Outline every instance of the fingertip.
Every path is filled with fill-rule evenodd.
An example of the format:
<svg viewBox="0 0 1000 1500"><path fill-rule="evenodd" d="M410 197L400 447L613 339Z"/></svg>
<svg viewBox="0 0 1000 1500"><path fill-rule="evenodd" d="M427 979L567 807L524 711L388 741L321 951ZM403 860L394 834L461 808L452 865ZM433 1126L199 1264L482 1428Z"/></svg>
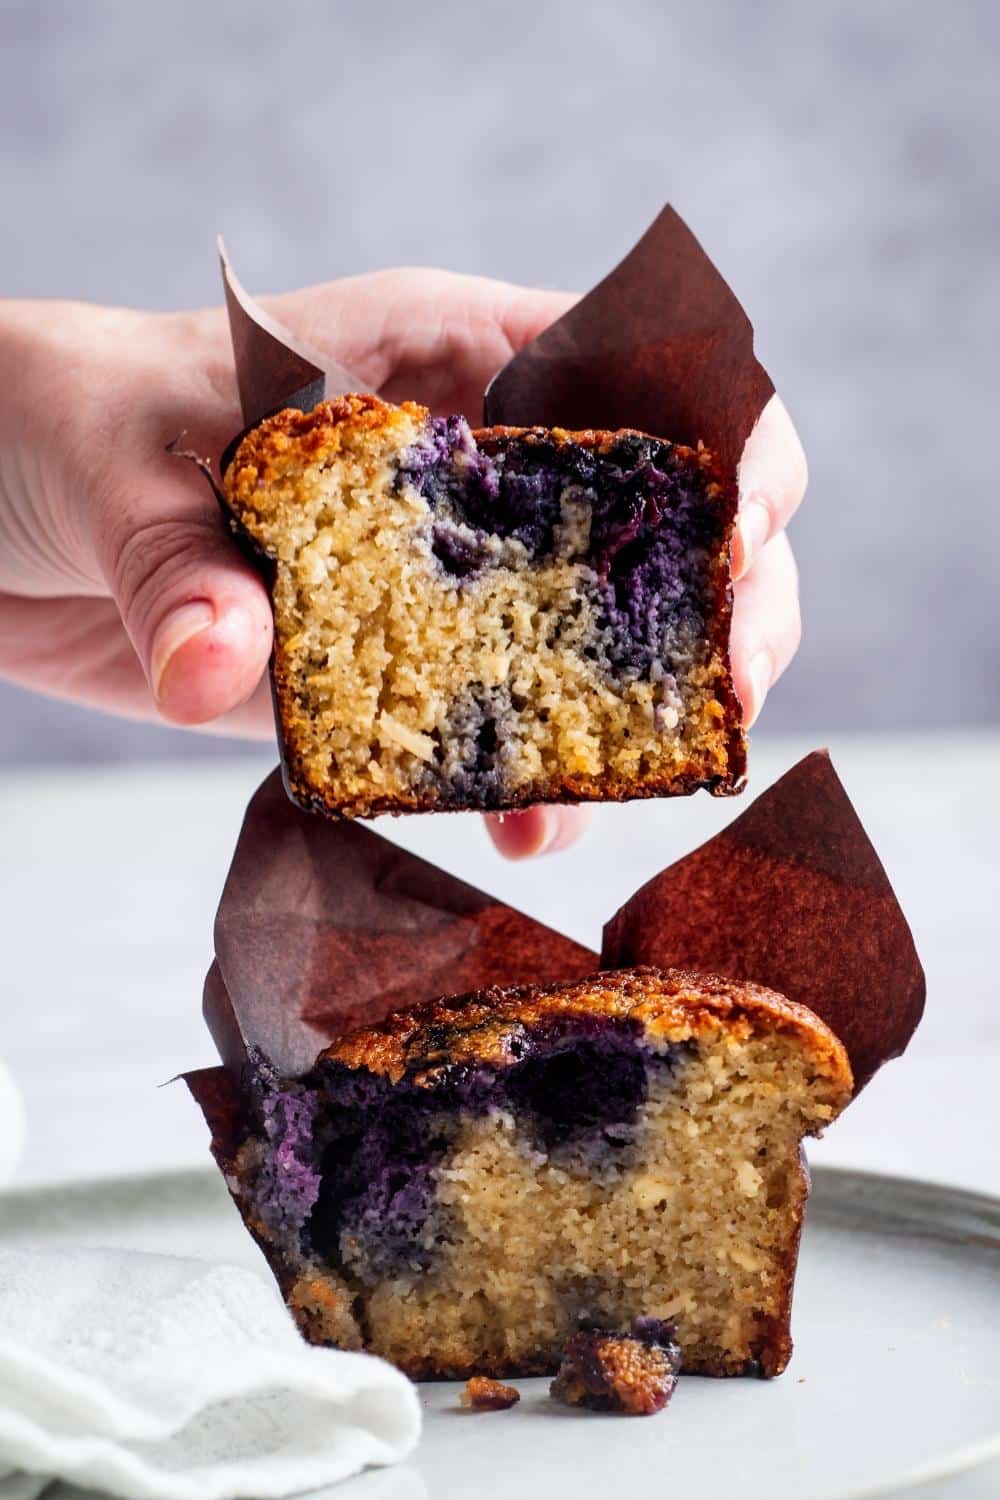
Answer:
<svg viewBox="0 0 1000 1500"><path fill-rule="evenodd" d="M744 727L749 728L758 717L770 688L776 683L794 656L801 638L801 619L798 596L798 576L794 557L786 533L780 533L764 547L751 571L736 585L730 648L734 684L744 710Z"/></svg>
<svg viewBox="0 0 1000 1500"><path fill-rule="evenodd" d="M222 608L206 600L187 602L170 613L156 631L151 656L150 678L158 710L164 719L180 725L206 724L243 704L254 692L267 665L271 644L271 611L261 611L246 603L230 602Z"/></svg>
<svg viewBox="0 0 1000 1500"><path fill-rule="evenodd" d="M491 814L486 817L487 830L498 852L506 859L517 860L529 858L540 853L549 841L548 808L533 807L519 812L510 812L497 815Z"/></svg>
<svg viewBox="0 0 1000 1500"><path fill-rule="evenodd" d="M742 670L735 672L736 689L743 708L743 729L749 730L758 718L774 678L774 662L770 650L760 650L750 659Z"/></svg>
<svg viewBox="0 0 1000 1500"><path fill-rule="evenodd" d="M560 851L568 847L578 839L589 822L591 814L589 809L575 806L563 807L540 805L517 812L486 816L487 829L498 851L507 859L519 860Z"/></svg>
<svg viewBox="0 0 1000 1500"><path fill-rule="evenodd" d="M733 582L738 581L748 573L770 537L772 524L770 508L762 497L752 494L741 501L734 525L731 552L731 567Z"/></svg>
<svg viewBox="0 0 1000 1500"><path fill-rule="evenodd" d="M592 808L576 804L552 809L556 816L557 828L555 836L542 852L549 853L559 852L575 844L583 834L590 823L592 816Z"/></svg>
<svg viewBox="0 0 1000 1500"><path fill-rule="evenodd" d="M740 463L738 476L741 512L750 500L762 504L769 513L769 534L773 536L787 525L804 498L808 482L808 465L802 442L780 397L776 394L771 397L749 437Z"/></svg>

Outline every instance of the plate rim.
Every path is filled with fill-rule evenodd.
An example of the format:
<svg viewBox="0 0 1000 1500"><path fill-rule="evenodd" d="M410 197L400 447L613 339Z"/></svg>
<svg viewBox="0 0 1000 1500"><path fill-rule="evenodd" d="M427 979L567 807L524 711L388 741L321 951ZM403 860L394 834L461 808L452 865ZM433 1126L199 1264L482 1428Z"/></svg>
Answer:
<svg viewBox="0 0 1000 1500"><path fill-rule="evenodd" d="M812 1184L806 1217L837 1219L850 1214L875 1221L895 1220L896 1227L912 1225L953 1241L975 1244L1000 1256L1000 1196L926 1179L825 1164L810 1168ZM175 1193L186 1188L197 1191L216 1185L225 1192L225 1182L216 1168L208 1163L98 1176L69 1178L33 1184L0 1186L0 1209L16 1204L38 1208L51 1200L82 1199L109 1192L130 1196L156 1186ZM1000 1421L993 1435L949 1452L913 1470L852 1493L848 1500L880 1500L884 1497L909 1493L956 1478L991 1463L1000 1464ZM0 1222L0 1247L4 1241L4 1226Z"/></svg>

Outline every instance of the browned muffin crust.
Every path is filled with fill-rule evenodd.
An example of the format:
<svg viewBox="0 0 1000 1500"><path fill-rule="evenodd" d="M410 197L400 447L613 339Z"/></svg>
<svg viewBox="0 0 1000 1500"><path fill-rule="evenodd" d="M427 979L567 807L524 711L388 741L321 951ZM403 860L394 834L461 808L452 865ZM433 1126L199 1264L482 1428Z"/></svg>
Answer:
<svg viewBox="0 0 1000 1500"><path fill-rule="evenodd" d="M248 431L241 440L223 477L227 500L239 506L242 512L253 514L255 493L290 473L297 473L305 460L317 459L324 462L339 455L343 448L346 428L374 431L383 428L393 407L373 394L348 394L324 401L308 412L291 408L283 409ZM412 401L398 402L398 410L417 419L427 416L426 408Z"/></svg>
<svg viewBox="0 0 1000 1500"><path fill-rule="evenodd" d="M399 1079L405 1073L431 1086L441 1069L457 1064L481 1062L497 1066L512 1061L513 1047L529 1028L554 1017L601 1015L638 1021L652 1034L668 1032L696 1038L717 1029L720 1020L735 1032L787 1031L809 1047L817 1068L850 1098L851 1073L845 1050L835 1035L812 1011L765 987L712 975L643 967L617 971L603 971L564 986L522 986L436 1000L394 1013L379 1025L356 1030L338 1039L320 1054L319 1062L328 1059Z"/></svg>

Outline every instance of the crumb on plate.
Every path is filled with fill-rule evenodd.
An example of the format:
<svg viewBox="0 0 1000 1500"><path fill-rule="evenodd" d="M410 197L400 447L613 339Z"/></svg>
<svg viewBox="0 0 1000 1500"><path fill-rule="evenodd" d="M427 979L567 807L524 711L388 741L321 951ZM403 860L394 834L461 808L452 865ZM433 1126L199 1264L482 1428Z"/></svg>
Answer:
<svg viewBox="0 0 1000 1500"><path fill-rule="evenodd" d="M473 1376L466 1382L460 1397L460 1402L462 1406L472 1410L486 1411L505 1410L516 1404L520 1399L520 1394L516 1388L486 1376Z"/></svg>

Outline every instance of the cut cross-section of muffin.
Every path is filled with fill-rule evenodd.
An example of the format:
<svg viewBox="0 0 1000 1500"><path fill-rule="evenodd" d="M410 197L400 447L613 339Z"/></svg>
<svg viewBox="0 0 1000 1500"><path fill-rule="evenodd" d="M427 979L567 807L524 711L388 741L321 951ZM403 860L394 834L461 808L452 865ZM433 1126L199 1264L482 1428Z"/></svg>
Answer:
<svg viewBox="0 0 1000 1500"><path fill-rule="evenodd" d="M337 815L471 807L502 810L538 801L604 799L741 789L746 748L727 658L731 605L729 550L736 491L720 481L709 453L637 433L498 428L473 433L462 418L432 418L423 407L352 395L322 404L310 413L285 410L250 431L224 473L224 499L238 529L266 562L275 615L273 679L289 787L300 804Z"/></svg>
<svg viewBox="0 0 1000 1500"><path fill-rule="evenodd" d="M258 1055L245 1068L237 1117L212 1143L233 1196L273 1267L300 1328L311 1341L378 1352L417 1378L545 1374L557 1370L566 1338L582 1327L630 1333L639 1318L673 1324L685 1370L720 1375L781 1372L790 1355L789 1317L799 1234L808 1186L799 1143L834 1118L851 1096L851 1073L842 1045L815 1015L768 990L709 977L647 969L604 973L557 988L496 990L418 1007L337 1040L300 1079L281 1079Z"/></svg>

